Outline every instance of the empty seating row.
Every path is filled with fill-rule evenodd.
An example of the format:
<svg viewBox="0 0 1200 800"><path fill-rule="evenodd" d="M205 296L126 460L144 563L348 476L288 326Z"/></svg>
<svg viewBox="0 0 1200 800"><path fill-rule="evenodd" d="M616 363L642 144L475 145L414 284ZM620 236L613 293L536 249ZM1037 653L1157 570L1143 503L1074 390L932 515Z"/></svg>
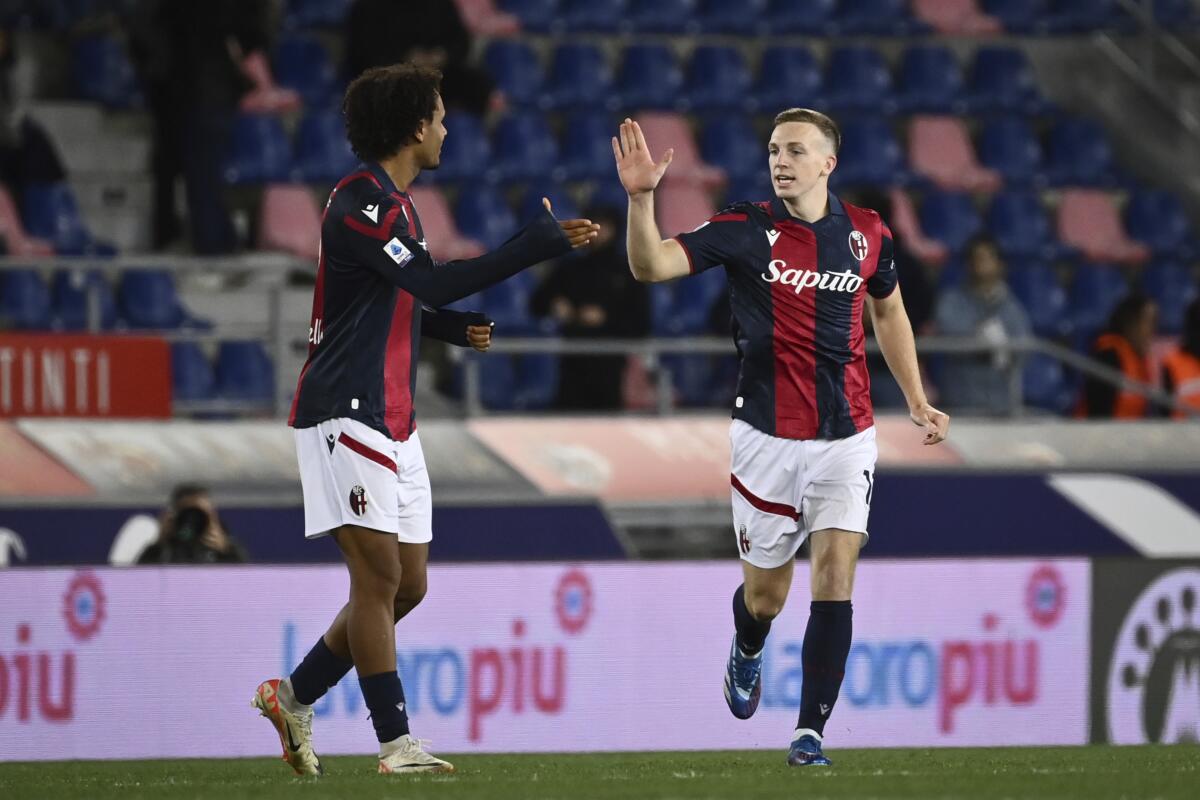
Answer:
<svg viewBox="0 0 1200 800"><path fill-rule="evenodd" d="M88 329L93 312L102 330L110 330L119 327L144 330L162 330L211 327L208 322L193 317L179 300L172 275L167 271L148 269L125 270L118 281L115 293L101 271L59 270L54 273L48 286L38 269L0 269L0 317L7 326L17 329L79 331Z"/></svg>

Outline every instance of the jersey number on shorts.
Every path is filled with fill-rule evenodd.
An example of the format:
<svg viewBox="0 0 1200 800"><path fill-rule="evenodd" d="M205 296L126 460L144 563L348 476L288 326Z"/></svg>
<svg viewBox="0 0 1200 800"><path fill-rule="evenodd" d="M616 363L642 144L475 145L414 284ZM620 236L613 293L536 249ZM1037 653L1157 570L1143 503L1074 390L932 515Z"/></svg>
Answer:
<svg viewBox="0 0 1200 800"><path fill-rule="evenodd" d="M870 471L864 469L863 474L867 481L866 504L869 508L870 507L873 488L872 477Z"/></svg>

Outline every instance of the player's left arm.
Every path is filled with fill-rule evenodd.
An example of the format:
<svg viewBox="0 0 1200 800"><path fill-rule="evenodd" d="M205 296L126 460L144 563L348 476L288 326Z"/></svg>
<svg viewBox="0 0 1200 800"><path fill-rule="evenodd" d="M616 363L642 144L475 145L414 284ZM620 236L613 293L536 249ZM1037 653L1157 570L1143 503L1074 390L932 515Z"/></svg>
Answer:
<svg viewBox="0 0 1200 800"><path fill-rule="evenodd" d="M447 309L432 309L426 306L422 309L421 326L421 335L449 343L461 347L471 347L480 352L484 352L490 347L492 330L494 322L481 312L464 312Z"/></svg>
<svg viewBox="0 0 1200 800"><path fill-rule="evenodd" d="M949 416L930 405L921 381L912 327L904 306L892 258L892 241L889 234L882 238L878 269L867 283L867 298L876 338L889 368L905 396L913 422L925 429L924 445L938 444L947 437L950 421Z"/></svg>

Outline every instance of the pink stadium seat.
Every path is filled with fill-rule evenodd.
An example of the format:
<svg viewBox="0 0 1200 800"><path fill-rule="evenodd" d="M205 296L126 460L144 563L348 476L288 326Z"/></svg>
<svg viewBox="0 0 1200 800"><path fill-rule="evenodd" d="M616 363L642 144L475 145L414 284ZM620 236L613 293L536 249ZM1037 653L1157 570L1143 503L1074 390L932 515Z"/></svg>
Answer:
<svg viewBox="0 0 1200 800"><path fill-rule="evenodd" d="M246 113L277 114L298 111L302 105L301 97L296 90L281 87L275 83L266 55L260 51L255 51L242 60L242 73L252 82L252 88L243 97L240 104L241 110Z"/></svg>
<svg viewBox="0 0 1200 800"><path fill-rule="evenodd" d="M976 0L912 0L911 6L914 16L928 24L941 34L970 36L1003 33L1003 27L999 20L982 12Z"/></svg>
<svg viewBox="0 0 1200 800"><path fill-rule="evenodd" d="M1101 190L1083 189L1064 190L1058 212L1058 235L1063 242L1077 248L1090 260L1131 264L1141 264L1149 258L1150 250L1129 237L1120 218L1114 197L1109 193Z"/></svg>
<svg viewBox="0 0 1200 800"><path fill-rule="evenodd" d="M918 116L913 118L909 131L909 161L915 171L930 178L941 188L949 191L994 192L1002 186L1002 180L998 172L983 166L978 162L966 127L960 119L946 116Z"/></svg>
<svg viewBox="0 0 1200 800"><path fill-rule="evenodd" d="M472 35L488 37L509 36L521 30L519 20L513 15L498 9L493 0L454 0L464 24Z"/></svg>
<svg viewBox="0 0 1200 800"><path fill-rule="evenodd" d="M439 261L448 261L475 257L485 252L484 245L463 235L458 229L450 209L441 191L434 187L417 186L410 188L409 193L418 214L433 258Z"/></svg>
<svg viewBox="0 0 1200 800"><path fill-rule="evenodd" d="M281 251L314 260L318 258L321 222L321 217L314 197L307 187L301 185L275 184L264 187L259 218L258 249Z"/></svg>
<svg viewBox="0 0 1200 800"><path fill-rule="evenodd" d="M10 193L6 187L0 185L0 235L4 240L11 255L24 257L54 255L54 249L50 243L30 236L25 229Z"/></svg>
<svg viewBox="0 0 1200 800"><path fill-rule="evenodd" d="M925 235L921 228L915 206L906 191L894 187L889 193L892 206L892 218L885 221L913 256L924 263L939 265L945 262L949 255L947 247L941 243Z"/></svg>
<svg viewBox="0 0 1200 800"><path fill-rule="evenodd" d="M691 127L682 115L668 112L646 112L636 117L652 154L657 162L668 148L674 148L673 160L664 178L664 184L685 183L703 186L710 189L723 185L726 179L724 171L702 161Z"/></svg>
<svg viewBox="0 0 1200 800"><path fill-rule="evenodd" d="M678 182L662 184L656 192L656 200L658 224L663 237L672 237L684 232L693 230L715 213L713 203L707 191L699 186Z"/></svg>

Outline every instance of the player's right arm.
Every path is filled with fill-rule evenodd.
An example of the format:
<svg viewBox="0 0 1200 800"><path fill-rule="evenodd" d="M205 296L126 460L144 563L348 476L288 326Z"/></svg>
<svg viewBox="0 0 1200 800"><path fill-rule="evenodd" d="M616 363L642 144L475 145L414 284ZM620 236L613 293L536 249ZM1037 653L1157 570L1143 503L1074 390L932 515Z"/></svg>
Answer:
<svg viewBox="0 0 1200 800"><path fill-rule="evenodd" d="M661 162L655 163L650 155L643 135L637 123L627 118L620 126L619 137L613 137L612 144L619 177L629 196L627 235L627 250L631 271L637 280L643 282L660 282L690 274L691 270L688 257L682 246L675 239L663 240L656 223L654 213L654 191L673 157L673 150L667 149Z"/></svg>

